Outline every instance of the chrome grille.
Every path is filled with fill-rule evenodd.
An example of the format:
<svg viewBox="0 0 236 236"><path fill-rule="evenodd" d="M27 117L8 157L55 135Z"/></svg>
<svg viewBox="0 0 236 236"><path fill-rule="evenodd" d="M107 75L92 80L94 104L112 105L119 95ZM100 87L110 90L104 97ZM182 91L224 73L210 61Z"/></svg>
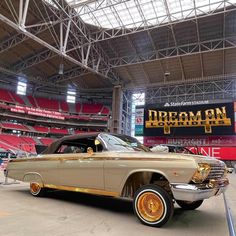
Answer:
<svg viewBox="0 0 236 236"><path fill-rule="evenodd" d="M206 180L215 179L221 179L223 177L225 169L225 165L222 163L216 163L214 164L210 164L211 168L211 170Z"/></svg>

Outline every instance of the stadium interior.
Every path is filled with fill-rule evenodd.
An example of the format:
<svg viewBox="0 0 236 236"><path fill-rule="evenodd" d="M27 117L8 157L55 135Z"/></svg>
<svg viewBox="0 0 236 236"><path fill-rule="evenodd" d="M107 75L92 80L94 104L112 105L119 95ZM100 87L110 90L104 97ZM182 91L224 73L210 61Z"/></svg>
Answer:
<svg viewBox="0 0 236 236"><path fill-rule="evenodd" d="M128 235L134 233L138 235L197 235L235 236L235 222L228 223L232 216L236 219L235 201L236 189L235 185L236 161L236 0L0 0L0 195L0 208L1 232L5 235L13 236L42 235ZM75 172L62 175L57 183L61 183L66 177L84 173L83 180L92 186L89 190L97 196L86 195L89 191L75 184L77 179L70 185L57 184L44 185L43 180L30 172L35 180L30 180L30 191L34 196L39 195L41 190L49 190L49 198L33 200L28 198L26 190L29 186L15 180L9 184L7 165L22 162L22 166L30 160L37 161L45 149L55 141L70 135L88 136L101 131L105 138L110 132L115 140L122 136L138 154L142 153L145 157L132 155L123 157L119 149L126 150L123 141L113 148L112 157L105 156L109 148L94 135L93 139L84 139L76 146L78 140L65 142L69 146L74 145L70 153L62 152L68 160L56 158L48 164L60 159L60 164L67 165ZM121 196L137 198L138 204L131 206L129 201L124 202L109 197L116 196L110 183L121 175L118 171L131 171L131 158L143 161L150 153L153 159L147 160L149 164L159 157L162 167L167 159L171 163L180 151L182 160L167 170L166 174L153 171L151 175L140 163L136 164L142 169L124 177L117 185L121 186L121 182L125 182ZM166 214L173 215L172 224L164 230L157 231L152 227L137 226L130 216L133 208L141 222L153 227L152 214L159 206L163 206L161 216ZM214 201L204 202L199 211L181 211L175 204L179 200L185 207L189 202L200 206L213 188L219 188L212 196L224 192L229 182L220 182L219 178L226 178L227 171L231 174L228 195L221 195ZM206 190L204 197L190 202L187 198L176 198L172 192L180 192L186 187L186 193ZM138 194L142 195L142 187L148 185L151 189L143 201L138 199ZM154 205L158 189L168 194ZM179 178L179 185L168 183L168 174L172 179ZM93 165L91 173L100 173L98 178L93 174L87 176L89 165ZM205 158L210 163L197 162L195 158ZM76 160L80 171L75 171L72 160ZM162 158L163 150L168 150L168 159ZM80 145L84 147L82 152L73 152ZM71 195L66 191L71 189L79 195ZM45 174L56 179L53 175L46 170ZM92 154L99 156L98 161L93 159ZM55 157L58 152L46 153ZM102 184L98 187L94 184L100 180ZM194 166L195 169L191 177L190 170ZM172 207L167 209L164 200ZM112 166L112 161L118 161L116 166ZM31 192L34 187L40 191ZM161 152L154 157L153 152ZM63 142L59 149L64 150ZM210 179L218 175L217 180ZM105 198L98 198L104 193ZM140 217L137 209L141 209ZM123 164L120 159L128 162ZM85 162L85 168L80 168ZM98 172L95 167L98 162ZM146 215L142 218L143 210ZM190 154L192 159L188 162ZM112 173L111 178L106 177ZM158 181L158 185L152 188Z"/></svg>
<svg viewBox="0 0 236 236"><path fill-rule="evenodd" d="M34 144L49 144L56 138L71 134L98 131L109 131L135 135L135 105L173 103L181 103L189 101L207 101L215 102L235 99L236 89L235 77L236 69L236 9L234 0L223 1L209 0L211 1L169 0L158 1L150 0L111 1L43 0L17 1L5 0L0 3L1 14L0 19L0 119L1 134L0 148L35 154Z"/></svg>

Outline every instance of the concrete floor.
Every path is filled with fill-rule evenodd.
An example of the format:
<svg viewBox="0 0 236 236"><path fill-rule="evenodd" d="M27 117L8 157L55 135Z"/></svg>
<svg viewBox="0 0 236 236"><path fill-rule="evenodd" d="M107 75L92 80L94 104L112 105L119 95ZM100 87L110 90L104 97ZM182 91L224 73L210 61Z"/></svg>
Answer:
<svg viewBox="0 0 236 236"><path fill-rule="evenodd" d="M84 236L89 235L130 236L135 234L135 236L144 235L149 236L153 235L164 236L206 236L210 235L219 236L225 236L229 235L226 221L224 204L222 195L205 201L201 207L193 211L185 211L181 209L176 205L175 208L175 213L172 220L162 228L155 228L142 225L136 218L133 213L131 202L115 199L70 192L58 191L51 192L46 198L35 198L29 194L29 188L28 184L22 183L8 185L0 185L0 235L9 236L70 236L79 235ZM236 211L233 210L236 205L236 174L234 173L229 175L232 184L230 186L226 194L233 217L236 219ZM0 171L0 182L3 182L3 175Z"/></svg>

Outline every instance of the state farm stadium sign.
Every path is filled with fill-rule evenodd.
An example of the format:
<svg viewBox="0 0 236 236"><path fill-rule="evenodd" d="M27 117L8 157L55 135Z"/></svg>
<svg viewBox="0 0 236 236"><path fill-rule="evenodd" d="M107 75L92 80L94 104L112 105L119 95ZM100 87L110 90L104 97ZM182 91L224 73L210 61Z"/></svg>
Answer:
<svg viewBox="0 0 236 236"><path fill-rule="evenodd" d="M19 113L32 115L37 116L45 117L50 118L64 120L65 118L62 114L62 113L54 111L44 110L44 109L28 107L20 106L16 105L15 107L11 107L10 110L10 111Z"/></svg>

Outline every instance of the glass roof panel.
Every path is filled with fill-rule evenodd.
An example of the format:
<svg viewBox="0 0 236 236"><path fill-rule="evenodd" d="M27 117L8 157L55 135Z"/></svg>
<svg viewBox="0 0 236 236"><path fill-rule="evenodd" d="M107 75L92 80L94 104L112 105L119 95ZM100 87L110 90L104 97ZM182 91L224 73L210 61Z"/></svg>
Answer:
<svg viewBox="0 0 236 236"><path fill-rule="evenodd" d="M181 11L180 1L179 0L175 0L173 1L169 1L167 2L170 13L182 12Z"/></svg>
<svg viewBox="0 0 236 236"><path fill-rule="evenodd" d="M99 14L96 14L96 16L102 27L106 28L110 28L109 26L109 25L112 26L111 28L114 28L114 25L117 25L118 23L117 19L113 17L113 13L110 8L105 6L106 7L101 7L99 11ZM100 19L101 16L102 22ZM94 12L96 12L95 10Z"/></svg>
<svg viewBox="0 0 236 236"><path fill-rule="evenodd" d="M113 0L66 0L79 14L82 19L87 23L106 28L130 28L148 25L153 25L167 23L165 22L180 20L187 17L191 17L195 15L195 11L197 15L198 15L210 12L224 7L222 0L119 0L121 1ZM236 4L236 0L226 0L227 7L230 4ZM43 0L50 4L52 0ZM194 8L194 2L196 6L196 12Z"/></svg>
<svg viewBox="0 0 236 236"><path fill-rule="evenodd" d="M157 16L155 12L155 10L151 2L150 2L146 4L142 4L141 8L145 18L145 19L149 18L147 19L152 19L157 18Z"/></svg>
<svg viewBox="0 0 236 236"><path fill-rule="evenodd" d="M209 12L210 11L210 7L209 6L210 0L199 0L194 2L196 2L196 7L200 9L199 10L203 11L204 12Z"/></svg>
<svg viewBox="0 0 236 236"><path fill-rule="evenodd" d="M180 1L182 8L183 11L189 10L194 8L194 1L190 1L180 0Z"/></svg>

